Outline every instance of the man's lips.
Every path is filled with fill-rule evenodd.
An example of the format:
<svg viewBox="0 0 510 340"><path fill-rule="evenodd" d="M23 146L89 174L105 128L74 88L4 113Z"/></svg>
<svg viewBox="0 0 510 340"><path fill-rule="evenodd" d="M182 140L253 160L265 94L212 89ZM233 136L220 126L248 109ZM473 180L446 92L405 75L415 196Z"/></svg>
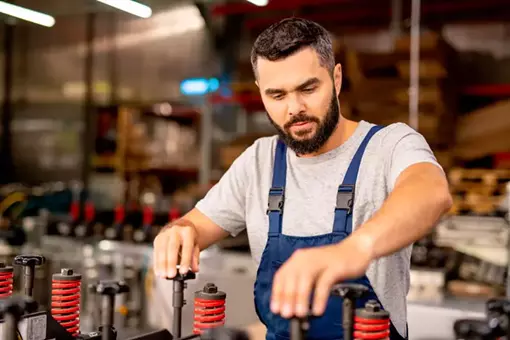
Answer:
<svg viewBox="0 0 510 340"><path fill-rule="evenodd" d="M302 126L307 124L311 122L308 121L300 121L302 122L297 122L292 124L292 126Z"/></svg>
<svg viewBox="0 0 510 340"><path fill-rule="evenodd" d="M301 121L299 122L294 123L289 127L292 129L298 129L298 130L311 128L313 123L312 121Z"/></svg>

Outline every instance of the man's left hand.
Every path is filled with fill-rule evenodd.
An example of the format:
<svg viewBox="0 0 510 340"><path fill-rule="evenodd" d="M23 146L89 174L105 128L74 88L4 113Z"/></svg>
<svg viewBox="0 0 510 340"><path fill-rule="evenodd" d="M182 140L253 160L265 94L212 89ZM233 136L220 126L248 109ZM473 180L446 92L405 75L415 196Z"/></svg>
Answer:
<svg viewBox="0 0 510 340"><path fill-rule="evenodd" d="M271 303L272 313L279 314L286 319L294 316L303 317L309 313L312 290L314 294L312 313L318 316L323 314L333 285L342 281L362 277L365 273L372 259L370 245L363 239L351 235L343 241L337 244L313 248L299 249L287 260L275 274L272 290Z"/></svg>

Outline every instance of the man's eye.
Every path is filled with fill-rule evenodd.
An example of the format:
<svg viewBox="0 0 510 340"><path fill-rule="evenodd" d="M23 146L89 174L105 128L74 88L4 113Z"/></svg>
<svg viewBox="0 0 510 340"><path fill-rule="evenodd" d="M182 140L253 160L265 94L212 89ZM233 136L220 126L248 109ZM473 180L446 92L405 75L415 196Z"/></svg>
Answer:
<svg viewBox="0 0 510 340"><path fill-rule="evenodd" d="M306 88L301 91L305 93L310 93L314 92L315 88Z"/></svg>
<svg viewBox="0 0 510 340"><path fill-rule="evenodd" d="M282 94L277 94L272 96L274 100L275 99L276 100L280 100L284 98L284 95Z"/></svg>

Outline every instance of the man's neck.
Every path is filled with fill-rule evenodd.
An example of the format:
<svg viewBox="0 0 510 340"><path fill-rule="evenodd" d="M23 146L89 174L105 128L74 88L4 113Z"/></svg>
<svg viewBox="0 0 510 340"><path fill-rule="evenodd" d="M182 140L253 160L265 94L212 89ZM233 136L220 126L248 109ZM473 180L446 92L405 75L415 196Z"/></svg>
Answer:
<svg viewBox="0 0 510 340"><path fill-rule="evenodd" d="M321 148L321 149L314 153L304 155L300 155L300 157L314 157L328 152L340 146L346 142L352 135L356 129L359 123L354 121L348 120L342 117L341 117L333 133L327 141Z"/></svg>

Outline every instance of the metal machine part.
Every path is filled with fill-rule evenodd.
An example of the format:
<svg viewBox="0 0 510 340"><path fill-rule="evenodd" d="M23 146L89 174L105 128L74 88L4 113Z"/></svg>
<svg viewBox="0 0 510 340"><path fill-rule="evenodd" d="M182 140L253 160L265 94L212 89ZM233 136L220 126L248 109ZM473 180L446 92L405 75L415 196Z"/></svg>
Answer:
<svg viewBox="0 0 510 340"><path fill-rule="evenodd" d="M3 336L2 340L18 340L18 324L24 314L33 312L37 310L37 303L30 297L25 296L21 295L15 295L0 301L0 317L4 319L5 323L3 331Z"/></svg>
<svg viewBox="0 0 510 340"><path fill-rule="evenodd" d="M225 322L225 309L226 293L219 291L215 284L211 283L207 283L202 290L195 292L194 306L194 314L193 333L200 334L205 330L218 327L223 326Z"/></svg>
<svg viewBox="0 0 510 340"><path fill-rule="evenodd" d="M390 316L389 312L385 311L378 302L374 300L371 300L366 303L364 308L357 309L355 313L354 326L354 338L362 340L388 340L390 335Z"/></svg>
<svg viewBox="0 0 510 340"><path fill-rule="evenodd" d="M179 338L181 337L182 325L182 309L186 302L184 299L184 290L186 287L185 281L196 278L196 274L189 270L185 275L180 274L178 266L176 276L168 279L173 281L173 307L174 311L172 333L174 337Z"/></svg>
<svg viewBox="0 0 510 340"><path fill-rule="evenodd" d="M454 329L456 340L494 340L496 339L492 333L492 330L486 320L466 319L462 319L456 321L454 325Z"/></svg>
<svg viewBox="0 0 510 340"><path fill-rule="evenodd" d="M505 337L510 340L510 301L504 298L494 298L487 301L486 306L486 310L488 321L487 321L492 330L493 335L500 337Z"/></svg>
<svg viewBox="0 0 510 340"><path fill-rule="evenodd" d="M129 292L129 288L123 281L110 281L102 281L89 287L101 296L101 323L100 330L102 334L102 340L116 340L116 331L114 327L114 317L115 299L116 295Z"/></svg>
<svg viewBox="0 0 510 340"><path fill-rule="evenodd" d="M0 298L4 298L8 297L12 295L13 287L13 267L9 266L7 266L3 263L0 263Z"/></svg>
<svg viewBox="0 0 510 340"><path fill-rule="evenodd" d="M62 269L60 274L54 274L52 277L52 281L51 314L56 321L69 332L75 336L79 335L80 327L80 311L81 289L81 275L74 273L73 269Z"/></svg>
<svg viewBox="0 0 510 340"><path fill-rule="evenodd" d="M24 290L26 295L32 297L33 295L33 291L35 276L35 267L41 265L45 263L45 257L38 255L19 255L14 258L14 264L22 266L24 269Z"/></svg>
<svg viewBox="0 0 510 340"><path fill-rule="evenodd" d="M290 321L290 329L289 331L291 340L304 340L306 339L306 335L309 328L309 325L308 318L292 318Z"/></svg>
<svg viewBox="0 0 510 340"><path fill-rule="evenodd" d="M361 297L368 292L368 288L366 286L359 284L354 284L344 283L342 284L338 284L333 287L332 292L333 295L338 295L343 298L343 317L342 324L344 332L344 340L354 340L354 317L356 302L357 299Z"/></svg>

